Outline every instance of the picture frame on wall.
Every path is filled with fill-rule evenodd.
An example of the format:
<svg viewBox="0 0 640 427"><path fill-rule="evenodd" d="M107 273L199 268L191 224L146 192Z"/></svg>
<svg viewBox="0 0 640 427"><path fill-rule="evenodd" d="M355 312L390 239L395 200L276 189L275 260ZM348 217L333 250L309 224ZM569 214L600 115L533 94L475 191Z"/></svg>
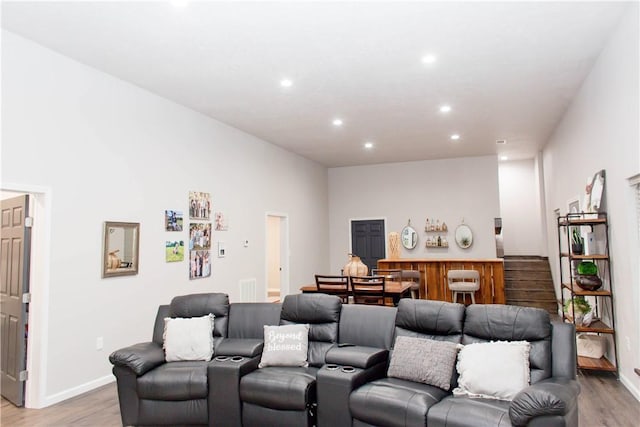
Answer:
<svg viewBox="0 0 640 427"><path fill-rule="evenodd" d="M228 225L227 218L224 214L223 212L215 212L214 218L215 230L216 231L228 231Z"/></svg>
<svg viewBox="0 0 640 427"><path fill-rule="evenodd" d="M190 280L205 278L211 276L211 258L210 251L206 250L197 250L193 251L190 251L189 270L189 276Z"/></svg>
<svg viewBox="0 0 640 427"><path fill-rule="evenodd" d="M139 247L140 223L105 221L103 231L103 261L102 278L132 275L137 275L139 268Z"/></svg>
<svg viewBox="0 0 640 427"><path fill-rule="evenodd" d="M179 262L184 260L184 256L185 246L183 240L179 240L175 241L166 241L165 246L165 256L166 262Z"/></svg>
<svg viewBox="0 0 640 427"><path fill-rule="evenodd" d="M196 220L209 220L211 212L211 200L210 193L193 191L189 191L189 218Z"/></svg>
<svg viewBox="0 0 640 427"><path fill-rule="evenodd" d="M189 232L189 250L207 250L211 248L211 223L190 223Z"/></svg>
<svg viewBox="0 0 640 427"><path fill-rule="evenodd" d="M183 231L183 212L174 210L165 210L165 231Z"/></svg>

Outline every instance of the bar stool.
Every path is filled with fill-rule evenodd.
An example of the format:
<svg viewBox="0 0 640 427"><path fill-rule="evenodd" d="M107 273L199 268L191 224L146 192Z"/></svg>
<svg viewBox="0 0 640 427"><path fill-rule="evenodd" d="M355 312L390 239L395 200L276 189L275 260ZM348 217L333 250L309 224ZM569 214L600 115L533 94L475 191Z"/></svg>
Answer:
<svg viewBox="0 0 640 427"><path fill-rule="evenodd" d="M449 288L453 295L452 300L453 302L457 302L457 296L459 293L463 295L463 304L465 299L464 294L470 294L472 304L475 304L475 299L474 295L475 291L479 290L480 284L480 276L478 271L474 270L449 270L447 274Z"/></svg>
<svg viewBox="0 0 640 427"><path fill-rule="evenodd" d="M414 299L419 299L419 294L421 285L421 281L420 272L416 270L402 270L401 275L402 273L402 283L407 282L411 282L411 297ZM426 300L426 294L425 297Z"/></svg>

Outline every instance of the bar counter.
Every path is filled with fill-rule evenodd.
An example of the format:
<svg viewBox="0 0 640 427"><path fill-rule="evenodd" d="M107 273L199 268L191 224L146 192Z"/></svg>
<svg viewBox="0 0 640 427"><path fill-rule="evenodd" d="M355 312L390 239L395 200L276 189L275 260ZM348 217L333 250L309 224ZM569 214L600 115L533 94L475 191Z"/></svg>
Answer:
<svg viewBox="0 0 640 427"><path fill-rule="evenodd" d="M378 261L378 268L385 269L419 270L421 278L420 298L452 302L452 295L448 288L447 275L448 270L465 269L473 269L478 271L480 275L480 288L475 294L475 303L486 304L505 304L504 271L503 259L499 258L491 259L443 259L430 258L426 259L382 259ZM463 302L460 294L458 302ZM468 297L466 302L471 303Z"/></svg>

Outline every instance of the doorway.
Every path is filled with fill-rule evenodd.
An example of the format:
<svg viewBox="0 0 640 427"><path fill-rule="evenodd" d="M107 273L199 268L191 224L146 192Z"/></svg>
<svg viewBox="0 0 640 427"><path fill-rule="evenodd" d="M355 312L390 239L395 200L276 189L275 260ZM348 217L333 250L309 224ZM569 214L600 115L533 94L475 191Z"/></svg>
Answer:
<svg viewBox="0 0 640 427"><path fill-rule="evenodd" d="M280 302L285 296L289 294L289 269L288 216L285 214L273 213L266 213L266 243L265 247L266 267L266 300L270 302Z"/></svg>
<svg viewBox="0 0 640 427"><path fill-rule="evenodd" d="M351 253L360 257L363 263L367 265L370 271L377 267L377 260L386 258L385 219L365 219L361 220L350 220L351 247Z"/></svg>

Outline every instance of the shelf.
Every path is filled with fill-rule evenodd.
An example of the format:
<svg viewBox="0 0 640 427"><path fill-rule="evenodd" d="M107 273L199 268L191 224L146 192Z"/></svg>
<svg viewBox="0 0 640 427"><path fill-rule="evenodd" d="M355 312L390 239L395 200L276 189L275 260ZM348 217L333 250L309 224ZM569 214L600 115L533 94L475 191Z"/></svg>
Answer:
<svg viewBox="0 0 640 427"><path fill-rule="evenodd" d="M607 222L606 218L594 218L592 219L571 219L561 220L559 224L561 226L570 226L589 225L593 225L604 224Z"/></svg>
<svg viewBox="0 0 640 427"><path fill-rule="evenodd" d="M585 255L578 255L566 253L559 254L563 257L568 257L572 259L581 260L607 260L609 259L608 255L599 254Z"/></svg>
<svg viewBox="0 0 640 427"><path fill-rule="evenodd" d="M595 318L589 326L585 326L575 325L577 333L586 332L600 333L613 334L614 330L609 326L600 320ZM564 312L564 319L568 321L569 323L573 323L573 318Z"/></svg>
<svg viewBox="0 0 640 427"><path fill-rule="evenodd" d="M598 290L592 291L584 290L576 284L572 286L568 284L563 284L563 288L567 289L576 295L583 296L604 296L608 297L612 296L611 292L606 290Z"/></svg>
<svg viewBox="0 0 640 427"><path fill-rule="evenodd" d="M578 369L593 370L609 371L614 372L618 369L608 360L604 357L598 359L580 356L578 356Z"/></svg>

